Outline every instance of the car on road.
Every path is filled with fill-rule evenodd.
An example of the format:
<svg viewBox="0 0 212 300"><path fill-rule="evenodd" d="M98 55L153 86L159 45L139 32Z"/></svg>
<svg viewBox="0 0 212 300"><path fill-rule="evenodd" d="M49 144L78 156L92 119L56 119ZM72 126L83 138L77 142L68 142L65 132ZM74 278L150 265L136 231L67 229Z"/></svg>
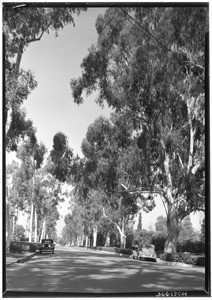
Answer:
<svg viewBox="0 0 212 300"><path fill-rule="evenodd" d="M40 243L38 247L39 253L47 252L51 252L54 253L55 249L55 245L53 241L53 239L42 239L41 244Z"/></svg>

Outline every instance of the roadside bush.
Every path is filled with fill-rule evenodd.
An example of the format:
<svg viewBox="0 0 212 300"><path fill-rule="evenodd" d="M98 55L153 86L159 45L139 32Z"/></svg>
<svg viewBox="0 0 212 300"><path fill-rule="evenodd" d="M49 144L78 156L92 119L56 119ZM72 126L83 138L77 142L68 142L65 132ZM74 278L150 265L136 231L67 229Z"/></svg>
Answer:
<svg viewBox="0 0 212 300"><path fill-rule="evenodd" d="M182 252L199 253L205 253L205 245L204 241L194 241L196 242L190 241L188 241L182 244L178 244L177 249L178 252Z"/></svg>
<svg viewBox="0 0 212 300"><path fill-rule="evenodd" d="M179 253L175 254L169 253L164 253L160 255L160 258L165 261L176 262L180 262L188 264L195 265L197 262L197 256L193 256L189 253Z"/></svg>
<svg viewBox="0 0 212 300"><path fill-rule="evenodd" d="M132 253L132 249L125 249L119 248L115 248L116 253L124 254L129 255L133 254Z"/></svg>
<svg viewBox="0 0 212 300"><path fill-rule="evenodd" d="M134 234L134 238L132 244L134 245L138 245L139 248L142 248L143 246L147 246L151 244L152 244L152 240L153 236L154 233L152 231L144 230L146 229L142 229L140 230L135 232Z"/></svg>
<svg viewBox="0 0 212 300"><path fill-rule="evenodd" d="M29 251L32 252L36 252L37 248L37 243L31 243L29 244L30 248Z"/></svg>
<svg viewBox="0 0 212 300"><path fill-rule="evenodd" d="M95 246L97 247L91 246L85 248L88 248L86 249L96 250L100 250L110 252L115 253L116 251L114 247L100 246Z"/></svg>
<svg viewBox="0 0 212 300"><path fill-rule="evenodd" d="M155 234L152 238L152 244L155 245L155 251L157 254L158 256L161 252L162 254L164 250L164 245L166 240L166 236L165 236L162 234Z"/></svg>
<svg viewBox="0 0 212 300"><path fill-rule="evenodd" d="M30 250L30 245L21 244L23 245L21 245L22 247L22 252L29 252ZM34 252L34 251L33 250L33 252Z"/></svg>
<svg viewBox="0 0 212 300"><path fill-rule="evenodd" d="M15 253L21 253L22 251L22 244L18 242L11 242L10 245L10 252Z"/></svg>
<svg viewBox="0 0 212 300"><path fill-rule="evenodd" d="M100 248L103 248L101 250L107 251L110 252L115 253L115 248L113 247L108 247L104 246Z"/></svg>
<svg viewBox="0 0 212 300"><path fill-rule="evenodd" d="M205 256L198 256L197 258L196 265L201 266L205 266Z"/></svg>
<svg viewBox="0 0 212 300"><path fill-rule="evenodd" d="M87 247L87 249L96 250L100 250L109 252L114 253L124 254L131 255L132 253L132 249L125 249L113 247L99 246L95 247L93 246L89 246L91 247Z"/></svg>
<svg viewBox="0 0 212 300"><path fill-rule="evenodd" d="M128 249L132 247L134 236L132 232L131 232L127 234L126 241L126 248L128 248Z"/></svg>
<svg viewBox="0 0 212 300"><path fill-rule="evenodd" d="M27 252L36 252L37 248L37 243L21 242L11 242L10 245L10 252L16 253Z"/></svg>

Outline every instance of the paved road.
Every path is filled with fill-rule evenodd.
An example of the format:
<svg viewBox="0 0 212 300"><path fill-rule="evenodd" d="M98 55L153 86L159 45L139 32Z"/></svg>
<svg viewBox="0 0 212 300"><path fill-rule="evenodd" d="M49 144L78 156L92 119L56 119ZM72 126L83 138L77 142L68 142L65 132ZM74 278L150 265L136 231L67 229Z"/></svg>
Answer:
<svg viewBox="0 0 212 300"><path fill-rule="evenodd" d="M7 291L50 292L110 293L125 293L167 291L200 291L204 290L204 269L178 268L171 266L165 266L150 262L142 262L114 256L110 254L91 251L78 248L61 247L57 246L54 254L44 254L35 256L29 261L22 264L14 264L8 267L6 273L6 279Z"/></svg>

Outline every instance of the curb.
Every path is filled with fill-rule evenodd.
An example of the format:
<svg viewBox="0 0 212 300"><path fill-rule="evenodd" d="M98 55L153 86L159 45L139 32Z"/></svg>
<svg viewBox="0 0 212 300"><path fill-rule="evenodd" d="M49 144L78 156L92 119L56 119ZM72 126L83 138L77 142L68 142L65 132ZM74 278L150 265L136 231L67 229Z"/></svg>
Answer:
<svg viewBox="0 0 212 300"><path fill-rule="evenodd" d="M34 256L37 254L35 253L31 253L33 254L30 254L26 256L16 260L10 263L6 263L6 266L11 265L15 263L23 263L29 260Z"/></svg>

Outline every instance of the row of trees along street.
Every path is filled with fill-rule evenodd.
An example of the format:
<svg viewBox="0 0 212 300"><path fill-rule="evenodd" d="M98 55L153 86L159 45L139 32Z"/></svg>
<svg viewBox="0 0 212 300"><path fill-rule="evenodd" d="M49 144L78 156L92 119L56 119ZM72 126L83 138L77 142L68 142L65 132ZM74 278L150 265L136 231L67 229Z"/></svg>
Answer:
<svg viewBox="0 0 212 300"><path fill-rule="evenodd" d="M97 44L90 47L88 54L82 61L82 76L70 82L73 99L78 105L82 105L84 99L94 91L100 91L96 101L102 106L106 103L114 110L109 119L100 116L89 126L81 146L83 157L74 156L65 135L59 132L54 135L53 148L44 162L45 146L37 143L33 123L27 119L22 109L22 103L36 86L36 82L31 73L20 69L20 60L24 48L30 45L31 40L39 40L45 32L53 29L57 33L60 28L73 22L72 14L86 9L56 8L5 8L4 12L4 30L6 54L6 102L5 107L6 141L8 151L17 151L17 155L21 160L20 166L14 164L7 168L7 240L10 241L11 217L23 210L29 212L29 239L32 239L34 229L34 240L47 234L52 235L55 229L56 221L59 217L57 209L58 202L63 201L61 186L65 181L74 187L70 197L71 213L65 216L65 225L62 235L78 243L88 245L91 232L93 236L93 246L97 244L99 231L105 235L105 245L110 245L111 237L119 235L121 247L126 248L126 237L139 211L151 211L156 205L155 201L162 201L167 215L167 236L164 246L164 252L175 253L182 221L193 212L205 210L205 36L208 31L208 7L162 7L110 8L97 18L96 25L98 36ZM32 28L27 25L34 24Z"/></svg>
<svg viewBox="0 0 212 300"><path fill-rule="evenodd" d="M27 119L26 113L23 107L24 102L32 91L36 88L37 83L31 70L23 70L21 67L21 60L25 50L32 42L38 42L44 34L54 31L57 38L59 30L70 24L74 26L74 20L73 15L86 11L86 8L68 7L55 7L29 6L10 3L4 3L3 12L3 26L5 58L5 94L4 109L5 141L7 152L16 151L17 155L21 162L21 165L14 163L6 167L6 226L7 252L9 248L11 236L15 231L18 215L20 211L24 211L29 214L29 241L36 241L47 234L50 235L55 231L56 222L59 218L57 207L58 202L63 201L63 196L61 190L61 174L57 173L58 165L54 167L54 160L57 153L57 145L54 144L53 149L45 164L44 157L47 148L42 144L38 144L36 136L36 130L31 120Z"/></svg>

